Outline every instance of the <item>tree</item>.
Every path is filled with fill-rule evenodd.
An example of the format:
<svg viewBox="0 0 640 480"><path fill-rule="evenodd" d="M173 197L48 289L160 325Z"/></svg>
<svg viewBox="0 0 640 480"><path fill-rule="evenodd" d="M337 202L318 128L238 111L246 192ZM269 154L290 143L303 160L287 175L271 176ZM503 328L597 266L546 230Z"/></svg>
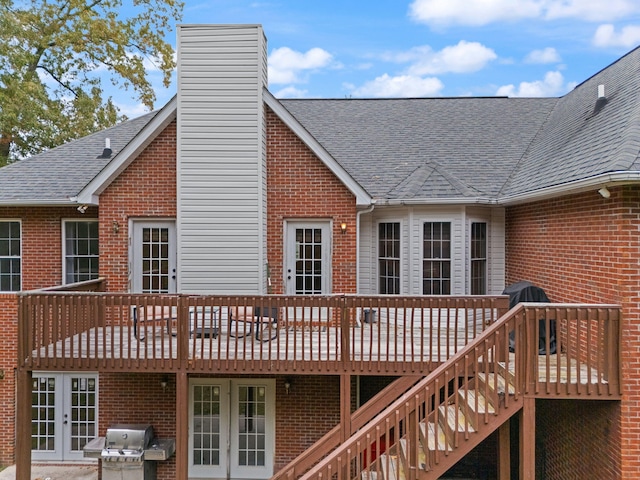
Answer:
<svg viewBox="0 0 640 480"><path fill-rule="evenodd" d="M155 94L146 68L150 62L162 72L164 85L169 86L175 64L173 48L163 39L172 30L171 21L180 21L183 3L177 0L133 0L133 5L127 5L128 16L121 15L123 0L0 0L0 164L30 155L105 128L125 119L110 97L104 99L103 82L108 80L114 85L128 90L149 109L153 108Z"/></svg>

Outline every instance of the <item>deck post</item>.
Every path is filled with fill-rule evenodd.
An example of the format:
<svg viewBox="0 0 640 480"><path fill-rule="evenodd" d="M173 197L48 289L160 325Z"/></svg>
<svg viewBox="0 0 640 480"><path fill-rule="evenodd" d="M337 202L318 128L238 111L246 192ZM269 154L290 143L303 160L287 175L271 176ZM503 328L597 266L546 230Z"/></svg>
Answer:
<svg viewBox="0 0 640 480"><path fill-rule="evenodd" d="M16 446L15 450L16 470L16 480L31 480L31 426L32 422L31 413L31 407L32 403L31 394L32 371L21 367L17 372L16 416Z"/></svg>
<svg viewBox="0 0 640 480"><path fill-rule="evenodd" d="M511 464L510 451L511 443L510 420L508 419L499 427L498 434L498 480L510 480L511 476Z"/></svg>
<svg viewBox="0 0 640 480"><path fill-rule="evenodd" d="M535 480L535 424L535 397L523 396L523 408L520 414L520 480Z"/></svg>
<svg viewBox="0 0 640 480"><path fill-rule="evenodd" d="M350 437L352 432L351 417L351 376L348 374L340 374L340 409L341 427L340 432L341 443L346 441Z"/></svg>
<svg viewBox="0 0 640 480"><path fill-rule="evenodd" d="M181 370L176 373L176 467L176 480L188 480L188 464L189 452L188 448L189 438L188 428L189 418L188 397L189 391L187 371Z"/></svg>

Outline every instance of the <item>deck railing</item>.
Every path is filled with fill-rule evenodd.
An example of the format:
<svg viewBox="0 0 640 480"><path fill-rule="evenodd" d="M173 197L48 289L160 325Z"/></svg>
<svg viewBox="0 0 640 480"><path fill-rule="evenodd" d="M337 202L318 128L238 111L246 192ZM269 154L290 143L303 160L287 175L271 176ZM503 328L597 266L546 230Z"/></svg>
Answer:
<svg viewBox="0 0 640 480"><path fill-rule="evenodd" d="M547 304L520 304L406 392L347 440L315 465L296 463L297 472L310 468L307 474L284 478L350 480L354 478L376 478L393 468L403 470L405 478L420 478L420 472L433 472L433 478L437 478L458 459L473 448L520 408L523 395L547 396L561 398L619 399L621 395L620 354L620 307L608 305L594 306ZM442 427L448 422L442 418L449 418L454 428ZM393 454L380 455L385 450ZM360 474L367 471L374 475Z"/></svg>
<svg viewBox="0 0 640 480"><path fill-rule="evenodd" d="M76 368L129 369L133 366L151 370L171 370L179 367L191 370L229 372L282 371L304 373L336 373L345 372L398 374L423 373L440 365L493 323L508 309L508 298L503 296L455 297L451 296L415 297L335 295L327 296L219 296L122 294L95 292L39 291L19 295L19 351L21 364L30 369Z"/></svg>

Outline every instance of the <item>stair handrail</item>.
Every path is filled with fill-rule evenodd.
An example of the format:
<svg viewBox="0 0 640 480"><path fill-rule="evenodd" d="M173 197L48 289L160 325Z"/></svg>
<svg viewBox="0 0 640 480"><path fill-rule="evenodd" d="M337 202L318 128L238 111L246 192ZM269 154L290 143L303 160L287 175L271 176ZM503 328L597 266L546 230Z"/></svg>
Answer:
<svg viewBox="0 0 640 480"><path fill-rule="evenodd" d="M272 476L270 480L295 479L304 473L333 450L340 445L341 436L340 435L341 425L338 424L296 458ZM409 375L397 378L350 415L352 432L358 430L372 419L382 409L387 407L397 396L398 391L406 391L418 382L422 377Z"/></svg>
<svg viewBox="0 0 640 480"><path fill-rule="evenodd" d="M438 416L447 410L452 397L448 390L459 390L457 382L460 377L467 379L472 378L475 373L483 369L488 378L485 384L485 423L488 423L489 411L487 399L492 391L502 393L498 400L500 409L508 409L511 403L518 402L524 391L532 384L532 372L537 371L539 320L541 315L574 309L586 308L597 313L617 311L613 318L618 324L616 328L608 329L610 334L619 339L619 305L593 305L520 303L511 309L477 337L406 392L336 449L299 478L303 480L336 478L342 480L353 478L371 464L384 446L380 439L391 439L396 431L404 435L405 468L417 468L419 454L418 450L422 434L420 423L424 420L435 419L434 425L439 425ZM436 443L441 436L445 439L444 449L439 453L437 447L434 458L424 458L422 469L429 470L439 463L442 455L447 456L459 443L462 436L469 437L469 419L462 430L435 432ZM502 361L505 371L513 371L509 384L502 386L493 365L494 361ZM534 338L536 342L536 349L530 347ZM480 400L476 395L476 408ZM579 321L573 328L580 328Z"/></svg>

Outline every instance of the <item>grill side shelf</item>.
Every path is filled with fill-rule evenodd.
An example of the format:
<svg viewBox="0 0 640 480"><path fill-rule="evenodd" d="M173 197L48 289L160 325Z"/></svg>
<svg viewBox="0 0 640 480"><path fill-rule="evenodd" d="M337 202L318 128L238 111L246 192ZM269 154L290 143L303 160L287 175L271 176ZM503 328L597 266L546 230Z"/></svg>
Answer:
<svg viewBox="0 0 640 480"><path fill-rule="evenodd" d="M152 461L162 461L166 460L172 456L175 452L175 439L154 439L149 446L149 447L144 450L144 459Z"/></svg>

